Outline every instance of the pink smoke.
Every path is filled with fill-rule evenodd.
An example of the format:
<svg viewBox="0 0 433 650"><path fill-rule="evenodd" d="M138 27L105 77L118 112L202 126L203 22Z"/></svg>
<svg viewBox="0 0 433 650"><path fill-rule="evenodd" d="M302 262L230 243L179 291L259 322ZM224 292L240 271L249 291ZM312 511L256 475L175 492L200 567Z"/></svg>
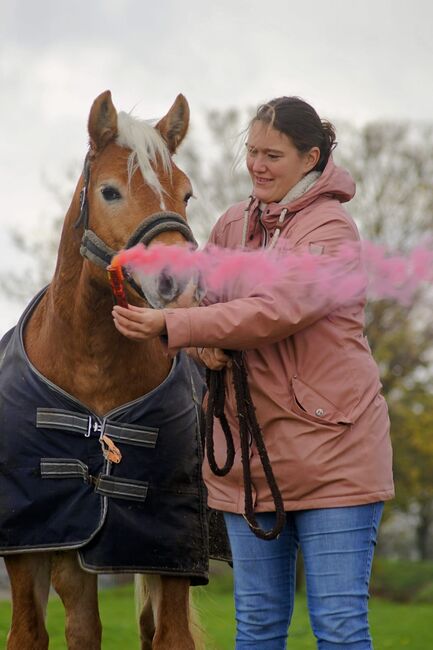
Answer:
<svg viewBox="0 0 433 650"><path fill-rule="evenodd" d="M263 250L247 251L224 249L209 245L200 250L184 247L156 245L146 248L141 244L120 252L116 258L121 265L138 274L159 274L163 269L179 276L200 273L208 290L218 295L236 285L236 296L249 295L257 285L276 282L288 274L294 282L314 284L318 290L336 295L342 301L350 300L366 289L369 299L392 299L408 305L417 290L433 282L433 249L426 245L419 245L406 255L387 252L385 247L366 241L361 244L350 242L341 247L336 255L317 255L306 251L299 253L282 253L277 249L270 251Z"/></svg>

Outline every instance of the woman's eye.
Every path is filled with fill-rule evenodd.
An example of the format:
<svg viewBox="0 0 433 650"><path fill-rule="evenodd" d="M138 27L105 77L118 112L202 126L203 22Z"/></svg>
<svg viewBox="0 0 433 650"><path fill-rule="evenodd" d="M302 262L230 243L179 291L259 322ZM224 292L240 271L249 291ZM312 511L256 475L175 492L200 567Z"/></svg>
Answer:
<svg viewBox="0 0 433 650"><path fill-rule="evenodd" d="M117 200L121 198L121 195L119 191L115 188L111 186L105 186L101 191L102 194L104 199L109 202Z"/></svg>
<svg viewBox="0 0 433 650"><path fill-rule="evenodd" d="M272 160L277 160L281 157L278 155L272 154L268 154L268 158Z"/></svg>

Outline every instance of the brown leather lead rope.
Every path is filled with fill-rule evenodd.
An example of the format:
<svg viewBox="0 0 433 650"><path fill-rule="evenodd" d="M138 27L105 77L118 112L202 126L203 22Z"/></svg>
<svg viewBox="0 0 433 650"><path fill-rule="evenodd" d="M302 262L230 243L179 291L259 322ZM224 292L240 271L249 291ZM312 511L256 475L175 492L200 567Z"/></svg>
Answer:
<svg viewBox="0 0 433 650"><path fill-rule="evenodd" d="M229 352L232 358L233 378L238 416L245 497L245 512L244 516L252 532L258 537L265 540L275 539L281 533L286 521L282 497L276 482L264 442L262 433L256 417L248 384L247 374L242 351ZM209 464L212 472L219 476L225 476L231 469L234 462L235 453L232 433L224 412L225 392L225 370L217 371L207 370L207 380L209 393L205 419L205 445ZM249 460L250 445L254 440L275 505L276 521L275 526L267 532L260 527L255 516L253 503L251 474ZM216 462L214 452L213 426L214 416L219 419L225 436L227 451L226 461L223 467L219 467Z"/></svg>

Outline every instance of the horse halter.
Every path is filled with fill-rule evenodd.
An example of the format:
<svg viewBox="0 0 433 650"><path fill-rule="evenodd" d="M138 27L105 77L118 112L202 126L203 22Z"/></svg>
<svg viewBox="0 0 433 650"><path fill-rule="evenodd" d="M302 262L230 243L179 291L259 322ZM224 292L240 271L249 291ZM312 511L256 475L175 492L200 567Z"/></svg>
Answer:
<svg viewBox="0 0 433 650"><path fill-rule="evenodd" d="M89 152L86 156L83 171L84 184L80 194L80 214L74 225L75 229L82 225L84 230L81 242L80 251L81 255L105 270L113 258L118 252L107 245L94 231L89 228L89 218L88 191L90 179L90 163ZM178 231L185 239L196 247L198 246L191 229L182 216L174 212L168 211L161 211L146 217L138 226L126 243L125 248L127 249L141 243L147 246L155 237L163 232ZM144 299L144 293L127 271L124 271L125 278L131 286Z"/></svg>

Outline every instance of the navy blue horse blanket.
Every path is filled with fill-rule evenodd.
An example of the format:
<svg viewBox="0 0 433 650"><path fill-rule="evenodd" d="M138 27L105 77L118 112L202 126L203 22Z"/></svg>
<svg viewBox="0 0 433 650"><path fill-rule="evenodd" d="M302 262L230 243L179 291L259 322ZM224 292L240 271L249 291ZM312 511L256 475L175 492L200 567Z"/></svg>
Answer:
<svg viewBox="0 0 433 650"><path fill-rule="evenodd" d="M8 332L0 343L0 555L24 551L77 549L82 567L93 572L135 572L164 574L190 577L192 584L206 584L208 579L208 522L206 506L206 490L201 478L202 453L198 417L204 386L200 372L182 351L176 358L169 374L162 384L150 393L99 417L83 404L41 375L28 359L23 344L23 328L42 292L29 305L16 327ZM101 436L104 432L122 453L121 463L115 464L104 458Z"/></svg>

